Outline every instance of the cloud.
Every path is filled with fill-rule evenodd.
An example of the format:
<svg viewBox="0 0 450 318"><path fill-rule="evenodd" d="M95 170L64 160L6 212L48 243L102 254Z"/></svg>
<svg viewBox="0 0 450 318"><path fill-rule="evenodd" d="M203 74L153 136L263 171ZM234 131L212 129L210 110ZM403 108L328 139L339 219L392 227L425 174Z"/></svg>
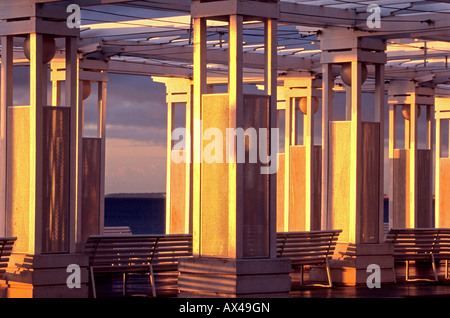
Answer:
<svg viewBox="0 0 450 318"><path fill-rule="evenodd" d="M110 74L107 89L107 112L106 119L107 125L106 134L107 138L115 138L136 140L152 144L157 144L161 145L166 143L167 111L165 100L165 88L164 84L153 82L150 77L115 74ZM97 116L96 93L96 85L93 85L93 89L92 96L85 101L85 120L86 134L96 134L96 120Z"/></svg>

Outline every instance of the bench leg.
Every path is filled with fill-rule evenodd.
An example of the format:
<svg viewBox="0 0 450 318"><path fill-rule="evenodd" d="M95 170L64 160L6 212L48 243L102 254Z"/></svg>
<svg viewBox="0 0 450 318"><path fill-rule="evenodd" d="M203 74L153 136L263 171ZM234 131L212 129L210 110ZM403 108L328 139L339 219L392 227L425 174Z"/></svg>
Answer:
<svg viewBox="0 0 450 318"><path fill-rule="evenodd" d="M407 259L406 264L406 281L410 280L409 279L409 262Z"/></svg>
<svg viewBox="0 0 450 318"><path fill-rule="evenodd" d="M394 264L393 269L392 267L393 273L394 282L396 285L397 280L396 279L395 264L395 261Z"/></svg>
<svg viewBox="0 0 450 318"><path fill-rule="evenodd" d="M445 279L448 279L448 260L445 260Z"/></svg>
<svg viewBox="0 0 450 318"><path fill-rule="evenodd" d="M93 297L96 298L96 291L95 282L93 269L94 268L90 267L91 284L92 285Z"/></svg>
<svg viewBox="0 0 450 318"><path fill-rule="evenodd" d="M303 276L304 278L303 271L303 265L301 265L300 270L301 270L300 285L303 286Z"/></svg>
<svg viewBox="0 0 450 318"><path fill-rule="evenodd" d="M332 281L330 273L330 269L329 265L328 258L326 258L326 268L328 280L328 283L329 287L332 287Z"/></svg>
<svg viewBox="0 0 450 318"><path fill-rule="evenodd" d="M124 271L123 276L123 296L127 295L126 294L126 274Z"/></svg>
<svg viewBox="0 0 450 318"><path fill-rule="evenodd" d="M434 274L435 280L436 281L438 281L438 279L437 275L435 261L434 256L435 255L431 254L432 262L432 266Z"/></svg>
<svg viewBox="0 0 450 318"><path fill-rule="evenodd" d="M156 292L154 276L152 267L150 264L149 269L149 277L150 283L152 290L152 296L155 297L156 297Z"/></svg>

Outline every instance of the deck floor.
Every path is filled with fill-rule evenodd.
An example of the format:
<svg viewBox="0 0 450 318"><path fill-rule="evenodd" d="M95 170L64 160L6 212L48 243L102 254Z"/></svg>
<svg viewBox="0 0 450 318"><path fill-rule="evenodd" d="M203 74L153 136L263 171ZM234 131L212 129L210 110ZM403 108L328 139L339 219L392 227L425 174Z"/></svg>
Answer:
<svg viewBox="0 0 450 318"><path fill-rule="evenodd" d="M437 268L439 281L413 281L405 282L405 263L396 263L396 268L397 284L382 284L380 288L375 288L371 289L366 286L334 286L330 288L306 286L300 286L300 272L295 272L291 274L292 289L290 294L291 298L392 298L429 297L445 297L450 298L450 280L444 280L444 268L443 264L438 265ZM123 297L123 276L119 275L96 276L96 282L97 298L102 298ZM152 297L152 291L149 283L149 279L148 275L135 274L136 275L129 275L127 279L126 297ZM161 298L169 298L177 296L176 276L171 275L162 277L160 276L157 281L157 295ZM430 263L424 263L422 264L411 264L410 269L410 278L433 278L433 273ZM305 270L304 277L305 284L309 284L308 270Z"/></svg>

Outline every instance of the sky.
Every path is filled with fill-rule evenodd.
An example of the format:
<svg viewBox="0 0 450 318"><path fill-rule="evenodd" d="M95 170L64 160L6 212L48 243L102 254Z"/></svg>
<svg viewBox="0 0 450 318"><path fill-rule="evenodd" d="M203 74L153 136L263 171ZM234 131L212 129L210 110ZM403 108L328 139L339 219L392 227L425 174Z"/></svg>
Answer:
<svg viewBox="0 0 450 318"><path fill-rule="evenodd" d="M115 74L110 74L107 89L107 112L106 125L105 194L123 192L129 193L142 192L165 192L166 170L166 145L167 109L165 101L165 85L153 82L150 76L139 76ZM96 130L96 96L94 89L92 94L85 102L85 136L95 136Z"/></svg>

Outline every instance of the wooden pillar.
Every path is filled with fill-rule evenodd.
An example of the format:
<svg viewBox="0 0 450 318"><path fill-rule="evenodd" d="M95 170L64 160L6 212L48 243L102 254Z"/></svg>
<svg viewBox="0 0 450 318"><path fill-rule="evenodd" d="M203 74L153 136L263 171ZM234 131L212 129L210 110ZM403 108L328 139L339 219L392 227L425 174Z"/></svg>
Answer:
<svg viewBox="0 0 450 318"><path fill-rule="evenodd" d="M328 150L329 130L329 124L332 119L333 81L332 66L331 62L322 65L322 79L323 83L322 96L322 183L322 200L321 204L322 214L322 229L331 229L331 213L329 213L328 204L328 174L329 154Z"/></svg>
<svg viewBox="0 0 450 318"><path fill-rule="evenodd" d="M164 83L166 87L167 119L167 155L166 178L166 234L192 233L192 170L193 165L192 156L192 132L193 128L192 111L192 80L183 78L174 78L152 77L154 81ZM175 111L175 104L183 104L185 107L185 121L183 145L174 150L172 136ZM177 156L177 160L173 160L172 156Z"/></svg>
<svg viewBox="0 0 450 318"><path fill-rule="evenodd" d="M7 182L6 178L7 150L7 119L8 107L12 106L13 100L13 36L1 36L1 43L2 44L1 51L2 60L1 71L1 90L0 95L1 99L0 108L0 236L6 236L6 225L7 207L6 196Z"/></svg>
<svg viewBox="0 0 450 318"><path fill-rule="evenodd" d="M384 148L384 67L386 61L386 45L383 40L368 38L361 39L356 32L336 29L324 30L320 37L321 42L322 83L322 124L323 130L322 145L323 149L322 168L322 201L323 227L329 229L342 229L337 246L338 256L334 257L330 264L333 281L349 285L365 284L367 276L366 267L361 265L376 257L381 269L383 282L391 282L395 279L392 274L393 264L392 247L384 243L383 226L383 212L384 184L383 180ZM332 66L337 64L341 66L340 76L346 86L346 120L336 121L331 120L332 100ZM366 68L370 63L375 69L374 105L375 115L369 123L362 120L362 86L364 82ZM315 278L316 272L312 271L311 275Z"/></svg>
<svg viewBox="0 0 450 318"><path fill-rule="evenodd" d="M321 159L320 146L314 146L314 116L316 111L314 101L322 95L320 88L321 82L310 75L306 75L303 77L289 77L284 80L284 94L286 101L286 112L288 117L297 111L302 117L304 122L303 133L303 144L299 145L295 143L296 120L287 120L285 136L285 157L289 159L284 163L285 171L289 171L284 176L285 188L284 186L285 196L287 203L284 209L285 231L300 231L319 230L321 226L320 206L321 196L320 186L321 182ZM306 101L306 110L300 111L298 106Z"/></svg>
<svg viewBox="0 0 450 318"><path fill-rule="evenodd" d="M264 22L265 24L265 94L270 96L269 109L269 126L271 129L270 134L271 138L277 138L277 142L276 145L278 146L278 133L274 137L272 128L278 127L277 110L277 37L278 33L276 20L271 18L266 18ZM277 258L276 241L277 240L276 233L276 212L277 206L276 202L277 182L277 173L269 174L269 258ZM278 147L273 148L271 141L269 144L269 153L271 157L277 160ZM280 167L278 161L276 163L276 167Z"/></svg>
<svg viewBox="0 0 450 318"><path fill-rule="evenodd" d="M201 127L194 127L194 155L193 244L194 258L183 260L179 263L179 288L182 296L194 294L227 296L276 294L285 295L290 288L290 260L276 258L276 175L268 168L277 163L277 147L272 145L271 138L277 135L270 129L276 127L277 100L276 95L276 55L277 19L279 15L279 6L277 2L242 0L219 1L194 1L191 7L191 14L194 20L194 120L201 119ZM228 93L223 94L206 94L206 19L227 21L229 29ZM245 19L258 19L265 25L265 66L264 95L244 94L243 87L244 70L243 49L244 23ZM248 127L257 130L258 145L262 145L261 138L267 142L267 147L259 148L257 162L240 162L248 156L243 152L255 150L243 147L240 138L244 138ZM222 140L215 138L216 144L224 142L215 149L215 157L211 158L208 135L212 131L221 133ZM217 284L224 279L231 279L229 285ZM202 141L195 132L206 135ZM261 6L262 10L254 10L255 5Z"/></svg>
<svg viewBox="0 0 450 318"><path fill-rule="evenodd" d="M389 144L390 152L390 192L389 196L390 206L390 227L401 228L432 227L432 114L434 103L434 93L433 88L421 87L412 81L406 80L395 80L390 83L388 91L389 95L388 102L390 106L390 130L394 133L390 134ZM402 114L405 119L405 149L397 149L395 132L398 119L396 115L398 108L401 108ZM425 149L418 149L418 123L421 107L426 107L422 116L426 116L426 126L422 128L425 132Z"/></svg>
<svg viewBox="0 0 450 318"><path fill-rule="evenodd" d="M6 293L12 297L87 297L87 277L81 277L81 289L69 290L66 284L67 274L66 269L69 264L78 264L82 270L86 270L88 263L86 256L76 252L76 231L79 188L78 187L79 163L79 122L77 102L78 96L77 41L79 29L67 29L65 19L47 19L50 13L53 17L65 11L56 6L26 5L11 2L3 13L2 44L2 97L0 118L1 122L0 193L0 232L7 236L17 236L10 262L10 268L5 274L4 279L8 281ZM13 37L27 39L25 43L29 43L29 50L24 45L24 52L30 62L30 105L12 105L12 93ZM52 103L47 102L48 68L47 64L53 57L53 38L61 38L64 66L66 73L65 99L61 102L60 87L57 82L52 90ZM51 276L51 285L47 282Z"/></svg>
<svg viewBox="0 0 450 318"><path fill-rule="evenodd" d="M450 195L450 149L448 157L444 157L442 153L443 142L442 137L443 128L442 121L445 120L448 122L450 128L450 99L447 97L435 96L435 118L436 122L435 127L435 143L436 147L435 162L435 227L442 228L446 228L450 227L450 202L448 199ZM450 130L449 132L449 144L450 142Z"/></svg>
<svg viewBox="0 0 450 318"><path fill-rule="evenodd" d="M200 252L200 245L198 241L200 236L201 200L201 173L202 151L202 95L206 93L207 81L207 66L206 53L207 55L206 36L207 32L206 25L206 18L202 17L194 18L194 50L193 89L193 141L192 139L193 147L193 176L192 193L193 215L193 252L194 256L199 256Z"/></svg>

